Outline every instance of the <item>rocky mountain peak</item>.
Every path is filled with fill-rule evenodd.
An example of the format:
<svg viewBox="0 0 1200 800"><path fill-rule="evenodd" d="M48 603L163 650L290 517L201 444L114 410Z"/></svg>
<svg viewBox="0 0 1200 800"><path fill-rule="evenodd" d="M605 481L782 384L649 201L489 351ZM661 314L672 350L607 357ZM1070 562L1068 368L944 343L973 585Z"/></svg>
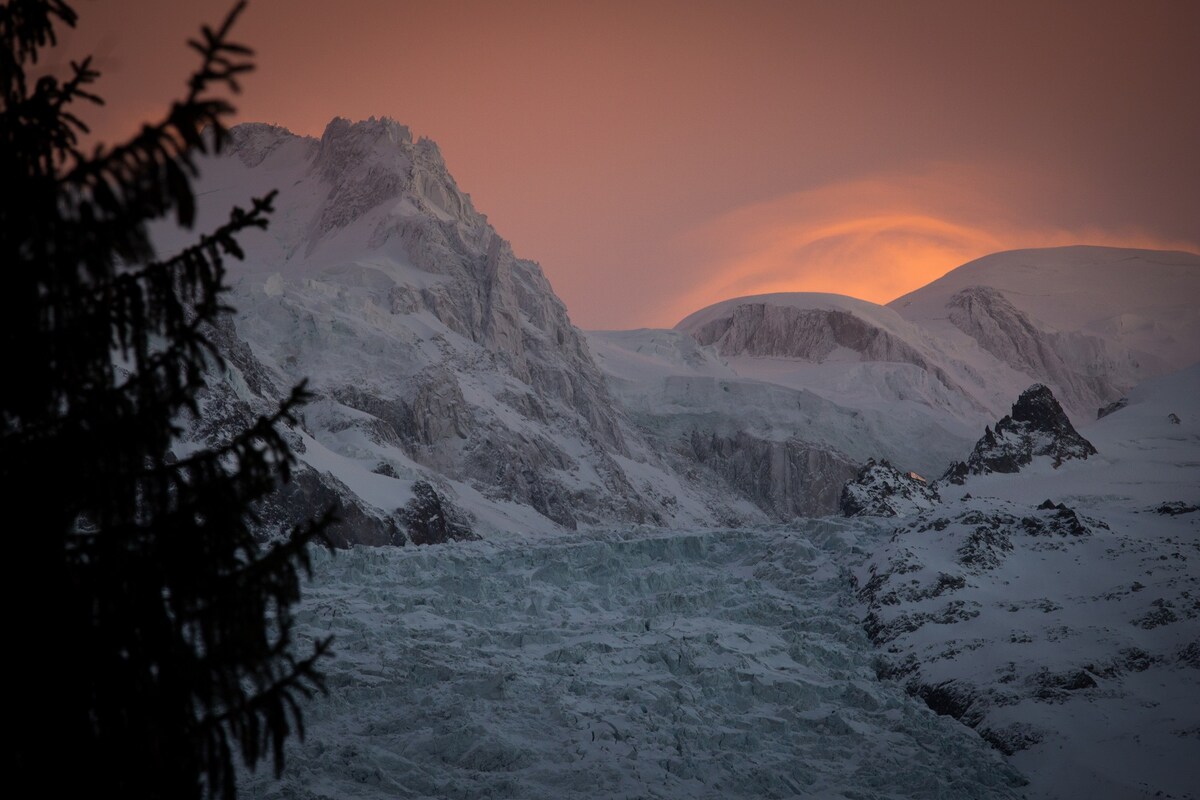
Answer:
<svg viewBox="0 0 1200 800"><path fill-rule="evenodd" d="M1026 423L1036 430L1054 433L1069 432L1076 435L1074 429L1065 413L1050 389L1042 384L1034 384L1022 393L1012 408L1010 416L1013 422Z"/></svg>
<svg viewBox="0 0 1200 800"><path fill-rule="evenodd" d="M243 415L271 405L277 391L307 377L316 398L297 433L316 442L304 473L308 495L335 498L355 519L338 542L423 542L462 537L447 508L473 509L478 518L461 525L482 530L567 528L614 523L700 524L715 519L761 519L761 513L733 491L680 475L624 418L579 331L537 264L518 257L455 183L436 143L385 117L355 122L340 118L332 120L318 140L274 126L251 124L233 128L229 148L206 165L201 188L208 203L241 202L241 193L280 186L271 232L250 243L253 258L232 268L233 301L242 312L222 346L242 358L235 365L247 378L209 403Z"/></svg>
<svg viewBox="0 0 1200 800"><path fill-rule="evenodd" d="M1011 411L996 424L994 431L988 427L965 463L957 461L945 474L944 479L957 484L962 484L968 475L1018 472L1036 457L1050 457L1056 469L1067 459L1085 459L1097 452L1093 445L1076 431L1052 391L1043 384L1034 384L1021 394Z"/></svg>

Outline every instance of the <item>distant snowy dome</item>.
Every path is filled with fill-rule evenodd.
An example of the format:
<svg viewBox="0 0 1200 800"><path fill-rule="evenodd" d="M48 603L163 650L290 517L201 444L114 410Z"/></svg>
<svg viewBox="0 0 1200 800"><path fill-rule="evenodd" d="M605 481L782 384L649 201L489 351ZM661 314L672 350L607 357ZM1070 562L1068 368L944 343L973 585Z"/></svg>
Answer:
<svg viewBox="0 0 1200 800"><path fill-rule="evenodd" d="M736 298L713 305L692 314L675 327L689 334L703 345L714 345L722 355L745 355L787 357L820 363L842 351L856 354L860 360L912 363L924 368L925 360L908 339L917 337L917 331L892 310L872 303L841 295L817 293L780 293Z"/></svg>
<svg viewBox="0 0 1200 800"><path fill-rule="evenodd" d="M939 309L951 295L969 286L984 285L1000 291L1020 310L1055 324L1061 330L1079 329L1105 317L1174 308L1194 307L1200 298L1200 255L1186 252L1077 245L1053 248L1035 248L998 252L962 265L938 279L887 304L907 318L920 315L921 311Z"/></svg>
<svg viewBox="0 0 1200 800"><path fill-rule="evenodd" d="M959 267L940 278L887 304L904 318L924 325L944 320L953 297L971 287L990 287L1023 314L1032 318L1049 331L1086 333L1134 351L1146 351L1165 362L1153 374L1179 369L1200 359L1200 255L1189 252L1081 246L1016 250L989 255Z"/></svg>

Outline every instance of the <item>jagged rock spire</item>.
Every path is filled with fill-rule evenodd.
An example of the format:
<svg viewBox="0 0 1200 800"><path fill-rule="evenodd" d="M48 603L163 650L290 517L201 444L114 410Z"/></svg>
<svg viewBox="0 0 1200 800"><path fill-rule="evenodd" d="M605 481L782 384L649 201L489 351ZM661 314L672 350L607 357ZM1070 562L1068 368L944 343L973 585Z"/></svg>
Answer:
<svg viewBox="0 0 1200 800"><path fill-rule="evenodd" d="M987 428L966 462L955 462L942 479L960 485L968 475L1018 472L1036 457L1051 457L1055 469L1068 459L1085 459L1097 452L1093 445L1077 432L1049 388L1041 384L1034 384L1022 393L1009 414L997 423L994 430Z"/></svg>

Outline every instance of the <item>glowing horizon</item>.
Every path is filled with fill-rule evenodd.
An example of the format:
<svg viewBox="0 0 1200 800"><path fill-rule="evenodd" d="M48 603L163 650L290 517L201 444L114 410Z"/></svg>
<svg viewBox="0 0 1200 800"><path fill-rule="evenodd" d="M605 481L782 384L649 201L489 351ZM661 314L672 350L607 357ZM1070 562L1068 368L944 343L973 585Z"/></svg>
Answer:
<svg viewBox="0 0 1200 800"><path fill-rule="evenodd" d="M986 9L943 0L906 4L659 2L540 2L428 4L357 0L332 13L317 0L253 0L234 37L256 48L259 70L246 79L238 116L318 137L332 117L389 116L439 143L453 176L519 255L539 262L578 326L589 328L667 326L711 302L767 291L830 291L885 303L968 261L998 250L1070 244L1100 244L1200 251L1200 106L1191 99L1200 81L1200 54L1191 33L1200 29L1200 4L1099 2L1082 8L1021 1ZM85 111L100 140L119 141L176 94L194 59L183 43L204 23L217 23L231 4L223 0L168 5L148 0L79 2L80 28L62 37L69 55L95 52L108 107Z"/></svg>

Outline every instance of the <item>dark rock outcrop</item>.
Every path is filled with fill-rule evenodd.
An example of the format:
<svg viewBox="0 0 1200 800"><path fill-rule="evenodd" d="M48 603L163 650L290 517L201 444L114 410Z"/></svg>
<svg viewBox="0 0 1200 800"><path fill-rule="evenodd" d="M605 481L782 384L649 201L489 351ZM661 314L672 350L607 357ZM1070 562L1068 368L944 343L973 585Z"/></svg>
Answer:
<svg viewBox="0 0 1200 800"><path fill-rule="evenodd" d="M395 515L403 527L409 541L416 545L437 544L452 541L474 540L481 537L474 534L465 515L444 497L427 481L416 481L412 486L414 497L402 508ZM398 540L393 543L404 543Z"/></svg>
<svg viewBox="0 0 1200 800"><path fill-rule="evenodd" d="M948 469L942 479L961 485L969 475L1018 472L1036 457L1050 457L1056 469L1067 459L1085 459L1097 452L1093 445L1077 432L1049 388L1036 383L1024 392L1012 407L1012 412L997 423L994 430L988 426L966 462L957 462Z"/></svg>
<svg viewBox="0 0 1200 800"><path fill-rule="evenodd" d="M1127 406L1129 401L1127 397L1122 397L1117 400L1097 409L1097 419L1100 419L1122 409Z"/></svg>
<svg viewBox="0 0 1200 800"><path fill-rule="evenodd" d="M855 478L844 485L840 496L839 507L846 517L865 516L902 516L919 513L931 509L941 501L936 487L915 473L898 471L886 459L877 463L873 458L865 464Z"/></svg>

